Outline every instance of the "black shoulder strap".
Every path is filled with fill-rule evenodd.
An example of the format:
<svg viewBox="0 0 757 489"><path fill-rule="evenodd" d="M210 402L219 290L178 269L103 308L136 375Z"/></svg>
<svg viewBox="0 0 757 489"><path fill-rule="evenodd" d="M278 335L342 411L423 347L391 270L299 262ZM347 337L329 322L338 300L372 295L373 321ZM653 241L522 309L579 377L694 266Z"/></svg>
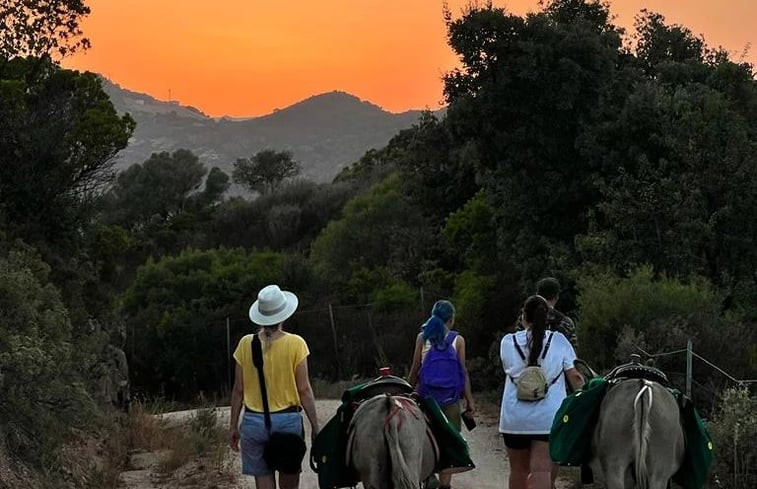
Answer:
<svg viewBox="0 0 757 489"><path fill-rule="evenodd" d="M516 335L514 334L513 333L512 340L513 338L513 343L517 351L517 352L524 362L525 360L526 362L526 357L524 353L518 344L516 339Z"/></svg>
<svg viewBox="0 0 757 489"><path fill-rule="evenodd" d="M552 339L554 335L554 332L550 332L546 345L543 352L542 357L541 355L542 361L546 356L547 352L551 344ZM550 386L554 384L563 374L563 370L561 370L559 374L548 384Z"/></svg>
<svg viewBox="0 0 757 489"><path fill-rule="evenodd" d="M544 349L542 354L541 357L542 361L545 358L551 344L552 338L554 334L554 332L550 332L549 336L548 337L547 342Z"/></svg>
<svg viewBox="0 0 757 489"><path fill-rule="evenodd" d="M561 369L560 373L547 385L551 386L556 383L557 380L563 375L563 371Z"/></svg>
<svg viewBox="0 0 757 489"><path fill-rule="evenodd" d="M259 335L255 334L251 343L252 357L252 362L258 374L259 383L260 385L264 409L265 423L267 430L271 430L271 422L267 391L263 369L263 358L261 342Z"/></svg>
<svg viewBox="0 0 757 489"><path fill-rule="evenodd" d="M555 332L550 332L548 337L547 342L543 350L541 357L542 361L545 358L551 344L552 338ZM512 337L513 339L513 343L518 353L522 360L526 361L526 357L524 353L518 344L516 340L516 336L514 333Z"/></svg>

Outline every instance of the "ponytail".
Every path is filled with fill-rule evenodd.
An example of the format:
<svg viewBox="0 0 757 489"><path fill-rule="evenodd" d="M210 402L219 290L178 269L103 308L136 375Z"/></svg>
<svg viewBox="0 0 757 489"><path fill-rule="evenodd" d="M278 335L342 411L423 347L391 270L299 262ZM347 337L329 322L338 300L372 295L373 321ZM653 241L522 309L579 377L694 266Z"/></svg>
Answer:
<svg viewBox="0 0 757 489"><path fill-rule="evenodd" d="M525 303L523 309L523 316L526 322L530 325L528 345L529 346L528 365L538 365L538 358L542 351L546 326L548 310L548 305L545 299L540 296L536 295L528 298Z"/></svg>
<svg viewBox="0 0 757 489"><path fill-rule="evenodd" d="M269 346L272 338L272 335L278 330L281 323L278 324L261 326L259 330L258 329L258 334L262 342L262 348L265 349Z"/></svg>
<svg viewBox="0 0 757 489"><path fill-rule="evenodd" d="M432 315L422 327L422 338L424 342L428 341L434 346L443 342L446 336L446 323L454 317L455 313L455 309L451 302L444 300L438 300L432 308Z"/></svg>
<svg viewBox="0 0 757 489"><path fill-rule="evenodd" d="M436 345L444 341L446 334L445 324L438 316L431 316L422 327L422 338L424 342L429 341L432 345Z"/></svg>

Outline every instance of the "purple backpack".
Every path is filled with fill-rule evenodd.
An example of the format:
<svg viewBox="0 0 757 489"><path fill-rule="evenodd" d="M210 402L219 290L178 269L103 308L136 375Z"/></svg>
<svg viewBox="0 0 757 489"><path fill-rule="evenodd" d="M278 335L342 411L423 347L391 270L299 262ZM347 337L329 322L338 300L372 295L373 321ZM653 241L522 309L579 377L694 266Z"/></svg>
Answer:
<svg viewBox="0 0 757 489"><path fill-rule="evenodd" d="M442 343L431 347L426 354L421 366L419 375L420 379L418 391L423 398L431 397L441 406L453 404L462 398L465 386L465 372L457 356L457 352L452 346L457 336L457 332L451 330Z"/></svg>

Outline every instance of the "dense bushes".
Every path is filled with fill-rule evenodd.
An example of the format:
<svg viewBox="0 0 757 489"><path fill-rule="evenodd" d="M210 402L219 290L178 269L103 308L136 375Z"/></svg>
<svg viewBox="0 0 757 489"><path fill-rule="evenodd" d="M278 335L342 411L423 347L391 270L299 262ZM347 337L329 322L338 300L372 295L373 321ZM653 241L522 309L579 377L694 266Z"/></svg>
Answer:
<svg viewBox="0 0 757 489"><path fill-rule="evenodd" d="M225 319L232 317L235 336L240 327L249 330L249 321L245 314L259 289L270 283L281 283L298 290L307 278L307 269L293 256L270 252L250 252L240 249L218 249L207 251L188 250L177 256L148 262L138 270L137 277L123 297L123 311L127 316L127 326L131 334L131 344L126 347L131 355L132 379L136 385L154 394L160 393L185 400L194 398L198 392L217 392L222 390L227 368Z"/></svg>
<svg viewBox="0 0 757 489"><path fill-rule="evenodd" d="M719 299L709 284L701 279L685 283L663 276L656 279L651 267L643 267L632 272L627 279L611 274L594 274L581 277L578 282L580 313L579 333L581 348L580 355L596 363L598 368L606 369L621 361L627 361L628 345L620 344L619 339L623 330L629 327L635 336L639 347L652 352L666 351L683 348L687 337L696 335L708 328L714 328L717 324L719 313Z"/></svg>
<svg viewBox="0 0 757 489"><path fill-rule="evenodd" d="M724 391L721 397L718 412L709 424L709 429L713 439L716 454L712 477L712 483L717 487L725 489L750 489L757 486L757 445L755 441L757 437L757 397L746 388L732 388Z"/></svg>
<svg viewBox="0 0 757 489"><path fill-rule="evenodd" d="M82 374L81 365L75 362L75 351L78 346L73 340L68 312L62 302L59 291L49 282L49 269L32 250L16 248L0 255L0 315L2 319L2 333L0 337L0 432L3 438L1 442L12 454L35 464L51 464L55 458L56 451L71 434L70 427L91 423L94 405L85 388L85 378Z"/></svg>

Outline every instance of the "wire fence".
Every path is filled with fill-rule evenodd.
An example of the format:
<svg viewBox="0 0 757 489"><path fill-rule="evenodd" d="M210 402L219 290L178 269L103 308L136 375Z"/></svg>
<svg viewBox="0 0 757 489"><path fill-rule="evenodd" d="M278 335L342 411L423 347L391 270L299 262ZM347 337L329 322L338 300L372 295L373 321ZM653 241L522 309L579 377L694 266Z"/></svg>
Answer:
<svg viewBox="0 0 757 489"><path fill-rule="evenodd" d="M415 340L421 326L429 316L432 304L437 300L447 298L441 292L420 288L417 295L418 301L413 303L389 304L374 302L354 304L325 304L320 307L311 307L300 309L286 322L285 329L305 338L311 352L308 361L311 376L328 380L342 380L369 377L377 374L379 367L389 366L398 375L406 374L411 363ZM230 389L233 379L233 353L240 338L252 332L252 327L247 317L229 317L226 321L227 381Z"/></svg>
<svg viewBox="0 0 757 489"><path fill-rule="evenodd" d="M686 355L686 371L685 375L686 389L686 396L692 397L692 385L694 381L693 374L693 362L694 358L699 360L732 382L740 386L746 386L757 383L757 379L739 379L703 356L694 351L691 340L688 340L685 348L679 349L673 351L656 353L649 353L637 345L633 345L635 349L650 359L654 360L660 358L684 354Z"/></svg>
<svg viewBox="0 0 757 489"><path fill-rule="evenodd" d="M437 291L420 288L417 295L419 301L415 304L390 305L371 302L356 304L330 304L298 310L296 314L287 321L286 329L305 338L311 350L309 361L311 375L330 380L343 380L374 375L380 367L390 366L396 374L402 375L409 370L416 336L423 322L428 318L432 304L437 300L448 298ZM639 353L652 360L673 359L678 356L686 356L686 372L673 371L673 375L681 375L685 380L687 395L691 396L692 386L698 384L693 373L695 359L736 385L754 385L757 379L740 379L694 350L690 342L686 347L669 351L651 353L636 345L632 345ZM247 317L227 318L226 331L226 343L228 363L228 382L230 387L232 381L233 351L240 338L252 331Z"/></svg>

